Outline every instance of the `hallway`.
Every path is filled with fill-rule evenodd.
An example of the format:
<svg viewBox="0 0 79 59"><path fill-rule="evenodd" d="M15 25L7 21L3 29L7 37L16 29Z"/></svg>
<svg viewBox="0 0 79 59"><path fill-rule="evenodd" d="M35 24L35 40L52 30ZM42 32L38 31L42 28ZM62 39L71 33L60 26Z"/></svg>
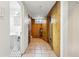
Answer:
<svg viewBox="0 0 79 59"><path fill-rule="evenodd" d="M44 40L37 38L32 38L32 39L24 55L22 56L25 57L56 57L56 56L50 47L48 43L47 44Z"/></svg>

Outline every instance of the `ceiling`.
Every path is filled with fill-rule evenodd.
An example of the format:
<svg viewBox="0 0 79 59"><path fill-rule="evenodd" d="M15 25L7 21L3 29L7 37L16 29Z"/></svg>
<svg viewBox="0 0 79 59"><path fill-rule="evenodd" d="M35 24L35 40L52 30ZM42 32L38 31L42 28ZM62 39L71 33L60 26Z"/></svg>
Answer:
<svg viewBox="0 0 79 59"><path fill-rule="evenodd" d="M35 17L39 17L37 16L43 17L47 16L48 13L53 6L54 6L55 2L56 1L23 1L23 2L25 6L28 10L29 15L34 18Z"/></svg>

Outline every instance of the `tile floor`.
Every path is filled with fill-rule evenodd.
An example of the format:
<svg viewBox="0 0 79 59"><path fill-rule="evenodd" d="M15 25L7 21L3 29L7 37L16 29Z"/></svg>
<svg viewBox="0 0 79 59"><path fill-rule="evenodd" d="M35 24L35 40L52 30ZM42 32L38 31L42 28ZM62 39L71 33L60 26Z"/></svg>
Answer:
<svg viewBox="0 0 79 59"><path fill-rule="evenodd" d="M22 56L25 57L56 57L55 53L53 51L50 47L48 43L41 39L37 38L33 38L28 47L24 55Z"/></svg>

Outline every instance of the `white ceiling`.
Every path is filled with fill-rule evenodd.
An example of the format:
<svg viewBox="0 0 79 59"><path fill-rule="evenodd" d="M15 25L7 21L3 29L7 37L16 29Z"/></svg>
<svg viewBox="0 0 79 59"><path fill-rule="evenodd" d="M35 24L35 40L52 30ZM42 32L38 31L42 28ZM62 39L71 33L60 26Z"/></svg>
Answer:
<svg viewBox="0 0 79 59"><path fill-rule="evenodd" d="M23 2L25 6L28 10L29 15L34 18L35 17L39 17L37 16L43 17L47 16L48 13L55 3L55 1L23 1Z"/></svg>

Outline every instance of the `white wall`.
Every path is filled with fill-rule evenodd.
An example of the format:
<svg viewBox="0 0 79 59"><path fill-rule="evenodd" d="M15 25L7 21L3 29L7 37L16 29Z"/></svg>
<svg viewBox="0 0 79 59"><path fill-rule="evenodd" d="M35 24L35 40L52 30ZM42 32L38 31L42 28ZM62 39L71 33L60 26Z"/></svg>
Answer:
<svg viewBox="0 0 79 59"><path fill-rule="evenodd" d="M9 2L4 2L0 1L0 12L1 12L1 8L4 8L2 10L4 13L4 15L2 16L0 16L0 56L4 56L3 57L11 55L10 54L10 45L9 32ZM0 13L0 14L1 14L2 13Z"/></svg>
<svg viewBox="0 0 79 59"><path fill-rule="evenodd" d="M9 2L10 10L10 46L12 53L11 51L11 56L14 50L17 51L17 48L18 50L20 46L19 42L20 42L18 39L19 34L20 36L21 28L21 19L22 21L21 16L21 7L17 1L11 1Z"/></svg>
<svg viewBox="0 0 79 59"><path fill-rule="evenodd" d="M21 42L20 40L21 46L21 53L23 54L28 46L28 22L29 24L28 14L27 7L26 9L22 3L21 2L22 12L22 27L21 38Z"/></svg>
<svg viewBox="0 0 79 59"><path fill-rule="evenodd" d="M78 57L79 55L79 45L78 47L79 43L79 3L74 1L75 2L62 2L61 7L61 56L64 56L67 57L65 56L70 57Z"/></svg>
<svg viewBox="0 0 79 59"><path fill-rule="evenodd" d="M68 5L69 7L69 11L68 9L69 13L68 11L69 17L68 21L69 19L69 28L68 26L69 30L68 32L69 34L69 49L68 53L69 51L69 56L72 57L79 57L79 45L78 47L79 43L79 2L77 2L73 1L75 2L71 2L67 3L70 5Z"/></svg>
<svg viewBox="0 0 79 59"><path fill-rule="evenodd" d="M60 47L61 52L61 56L67 56L68 54L68 43L67 45L68 41L68 2L64 1L62 1L61 4L61 31L60 35L61 33L61 38L60 42L61 48Z"/></svg>
<svg viewBox="0 0 79 59"><path fill-rule="evenodd" d="M20 28L21 26L21 19L22 21L21 16L21 7L17 1L10 1L10 35L19 35L21 30Z"/></svg>
<svg viewBox="0 0 79 59"><path fill-rule="evenodd" d="M9 2L2 2L0 1L0 8L2 8L3 13L4 12L3 16L0 16L0 56L3 56L3 57L6 56L7 57L7 56L10 56L11 53L11 49L10 49L10 37L9 37L9 34L10 34L10 24L9 24L10 23L9 21L11 20L9 20L11 18L9 17L10 15L9 15L9 11L10 9L9 9ZM21 15L22 17L21 17L21 20L22 20L22 33L21 33L20 48L21 48L21 52L23 53L27 47L28 45L28 22L26 24L24 20L26 19L28 21L28 18L27 15L29 14L27 12L26 13L24 9L22 9L23 8L23 5L21 5L21 9L22 9L22 15ZM26 18L25 17L26 16ZM1 9L0 9L1 10ZM23 10L24 10L24 11ZM1 12L1 11L0 12ZM0 13L1 14L1 13Z"/></svg>

